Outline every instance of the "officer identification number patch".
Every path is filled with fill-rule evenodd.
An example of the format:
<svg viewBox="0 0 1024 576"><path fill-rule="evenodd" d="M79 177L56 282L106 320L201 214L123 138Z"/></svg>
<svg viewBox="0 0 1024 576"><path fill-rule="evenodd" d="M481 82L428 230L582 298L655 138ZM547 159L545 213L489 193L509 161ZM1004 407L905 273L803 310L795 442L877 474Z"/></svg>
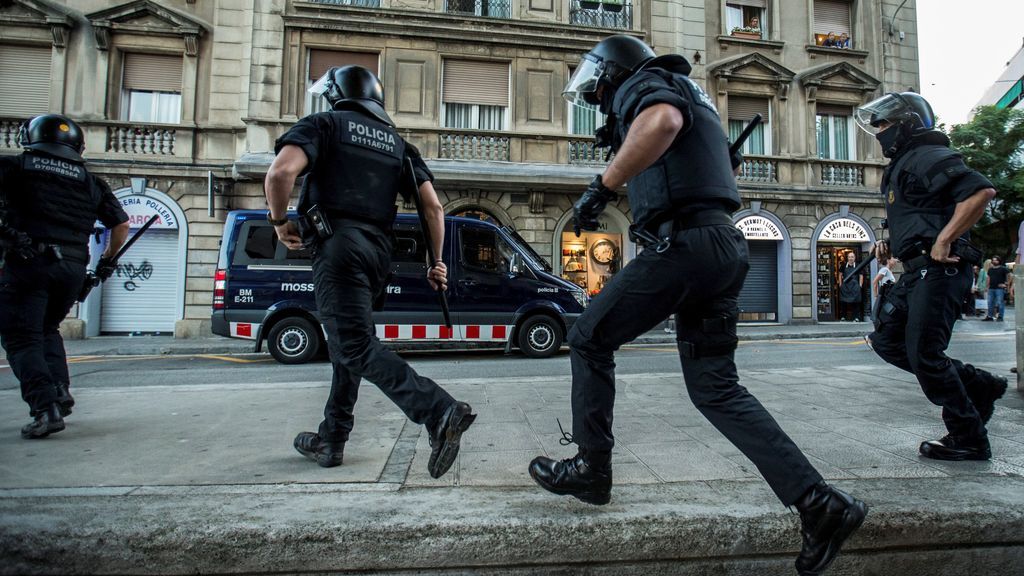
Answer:
<svg viewBox="0 0 1024 576"><path fill-rule="evenodd" d="M699 103L709 108L718 116L718 112L716 106L704 90L689 77L684 77L685 80L689 85L693 93L699 101Z"/></svg>
<svg viewBox="0 0 1024 576"><path fill-rule="evenodd" d="M30 171L39 172L74 179L82 182L86 181L86 172L82 165L64 160L48 157L29 154L24 154L23 169Z"/></svg>
<svg viewBox="0 0 1024 576"><path fill-rule="evenodd" d="M396 145L396 140L394 134L387 130L375 126L352 120L347 120L345 127L345 133L343 137L343 142L359 146L381 152L391 155L395 155Z"/></svg>
<svg viewBox="0 0 1024 576"><path fill-rule="evenodd" d="M888 203L892 205L895 201L895 196L894 191L890 190L888 194Z"/></svg>

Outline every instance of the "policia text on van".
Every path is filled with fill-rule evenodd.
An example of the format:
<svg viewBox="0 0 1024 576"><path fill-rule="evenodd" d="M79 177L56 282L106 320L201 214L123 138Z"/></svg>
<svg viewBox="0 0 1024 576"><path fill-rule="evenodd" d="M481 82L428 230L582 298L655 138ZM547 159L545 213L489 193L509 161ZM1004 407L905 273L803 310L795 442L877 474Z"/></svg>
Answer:
<svg viewBox="0 0 1024 576"><path fill-rule="evenodd" d="M575 285L551 274L550 266L513 230L469 218L447 217L443 258L449 264L449 296L453 325L451 329L444 327L435 296L423 279L425 272L424 244L416 214L398 214L393 228L399 243L391 267L393 277L385 289L383 310L374 313L377 335L384 342L492 343L509 349L516 345L529 357L549 357L560 348L569 329L587 303L586 293ZM258 351L266 338L270 353L282 363L303 363L314 357L326 347L314 299L311 266L307 250L291 251L277 241L273 227L266 222L265 211L231 211L225 225L215 280L212 329L218 335L255 340Z"/></svg>

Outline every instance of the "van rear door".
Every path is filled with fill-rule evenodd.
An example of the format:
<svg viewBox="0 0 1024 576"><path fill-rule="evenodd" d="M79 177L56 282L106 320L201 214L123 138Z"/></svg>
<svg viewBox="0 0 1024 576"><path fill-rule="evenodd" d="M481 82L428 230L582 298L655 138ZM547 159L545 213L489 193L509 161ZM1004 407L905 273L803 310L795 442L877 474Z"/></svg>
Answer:
<svg viewBox="0 0 1024 576"><path fill-rule="evenodd" d="M452 288L451 306L453 313L458 315L460 324L464 325L467 339L506 340L514 322L514 316L519 307L529 297L521 291L526 288L520 278L511 274L512 267L517 261L517 252L498 232L496 227L459 221L456 225L456 241L455 254L457 264L450 280Z"/></svg>

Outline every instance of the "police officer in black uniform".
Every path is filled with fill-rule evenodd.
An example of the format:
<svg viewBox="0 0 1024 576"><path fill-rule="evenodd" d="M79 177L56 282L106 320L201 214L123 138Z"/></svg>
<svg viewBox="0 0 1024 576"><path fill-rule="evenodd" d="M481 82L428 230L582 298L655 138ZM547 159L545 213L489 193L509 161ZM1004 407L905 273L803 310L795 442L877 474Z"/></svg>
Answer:
<svg viewBox="0 0 1024 576"><path fill-rule="evenodd" d="M28 439L42 438L65 429L63 417L69 415L74 402L69 390L70 381L63 342L58 327L72 307L84 284L89 257L88 240L97 219L111 231L111 239L96 271L101 280L109 277L114 269L111 259L128 235L128 217L104 181L87 171L81 154L84 148L82 131L76 123L64 116L53 114L35 117L21 127L20 144L27 150L18 156L0 158L0 339L13 372L20 382L23 399L28 403L33 421L22 428L21 436Z"/></svg>
<svg viewBox="0 0 1024 576"><path fill-rule="evenodd" d="M972 284L972 265L980 264L981 252L968 243L970 228L977 222L996 193L990 181L965 165L959 154L949 148L950 140L934 127L934 116L928 102L915 92L890 93L856 110L857 123L880 141L884 155L892 160L884 172L881 189L886 207L890 242L878 245L879 252L891 251L903 264L903 274L881 305L876 331L869 335L873 350L887 362L915 374L928 400L942 407L942 417L949 433L941 439L921 443L919 450L924 457L943 460L988 460L991 456L985 425L994 411L994 403L1007 390L1006 380L945 355L952 329Z"/></svg>
<svg viewBox="0 0 1024 576"><path fill-rule="evenodd" d="M386 288L392 245L391 231L399 192L407 199L417 191L402 188L405 158L411 159L435 254L441 256L444 234L444 213L432 185L433 176L415 147L401 139L383 106L383 88L374 73L357 65L330 69L309 91L327 98L334 110L305 117L276 141L276 156L265 182L270 222L275 225L279 239L293 250L311 243L316 301L326 332L333 369L332 388L318 433L304 432L295 437L294 448L325 468L342 464L343 448L353 426L353 410L363 376L378 386L414 422L426 425L432 450L427 469L433 478L441 477L455 461L462 434L476 418L467 402L458 402L433 381L417 374L401 357L383 347L376 336L371 314L374 302ZM303 226L286 219L287 202L297 176L306 175L298 208ZM427 281L436 289L446 289L448 269L440 259L428 266Z"/></svg>
<svg viewBox="0 0 1024 576"><path fill-rule="evenodd" d="M646 247L598 293L570 331L573 426L571 440L579 445L577 456L561 461L539 456L529 466L531 477L546 490L600 505L610 501L613 402L615 396L614 351L676 313L678 346L685 382L692 401L711 423L753 461L783 503L799 508L803 522L804 547L795 565L802 575L820 574L834 558L844 540L860 525L867 511L863 503L824 483L822 478L760 403L739 384L735 363L737 299L748 269L748 248L742 233L734 226L730 214L741 206L733 173L740 160L731 161L728 142L715 107L704 91L688 77L690 66L681 55L657 57L647 45L634 37L622 35L606 38L587 54L562 93L569 100L598 105L609 121L598 133L599 143L608 143L616 154L602 175L597 176L574 207L576 227L595 231L598 217L608 202L618 199L615 190L628 182L628 198L634 221L631 232Z"/></svg>

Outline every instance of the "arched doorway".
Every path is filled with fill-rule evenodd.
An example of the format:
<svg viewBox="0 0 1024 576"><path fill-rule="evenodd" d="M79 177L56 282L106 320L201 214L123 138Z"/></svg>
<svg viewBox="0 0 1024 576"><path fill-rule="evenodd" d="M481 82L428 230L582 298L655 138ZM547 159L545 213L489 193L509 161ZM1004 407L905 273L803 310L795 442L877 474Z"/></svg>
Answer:
<svg viewBox="0 0 1024 576"><path fill-rule="evenodd" d="M750 268L738 300L739 318L741 322L766 322L789 323L792 315L792 246L789 232L778 217L765 211L742 210L733 216L735 224L743 233L748 243L749 262Z"/></svg>
<svg viewBox="0 0 1024 576"><path fill-rule="evenodd" d="M591 296L596 295L611 278L635 256L635 245L628 239L629 220L614 207L608 206L598 219L599 229L593 232L583 231L577 238L572 227L572 211L566 212L556 225L556 233L553 238L553 263L554 273L586 290Z"/></svg>
<svg viewBox="0 0 1024 576"><path fill-rule="evenodd" d="M853 253L858 263L867 257L875 240L874 232L865 221L855 214L842 212L833 214L823 219L818 225L812 237L812 276L811 281L814 288L815 303L813 307L814 319L819 322L840 321L839 297L842 270L849 253ZM873 262L869 270L865 270L865 280L861 289L862 316L866 321L871 305L870 280L877 266Z"/></svg>

